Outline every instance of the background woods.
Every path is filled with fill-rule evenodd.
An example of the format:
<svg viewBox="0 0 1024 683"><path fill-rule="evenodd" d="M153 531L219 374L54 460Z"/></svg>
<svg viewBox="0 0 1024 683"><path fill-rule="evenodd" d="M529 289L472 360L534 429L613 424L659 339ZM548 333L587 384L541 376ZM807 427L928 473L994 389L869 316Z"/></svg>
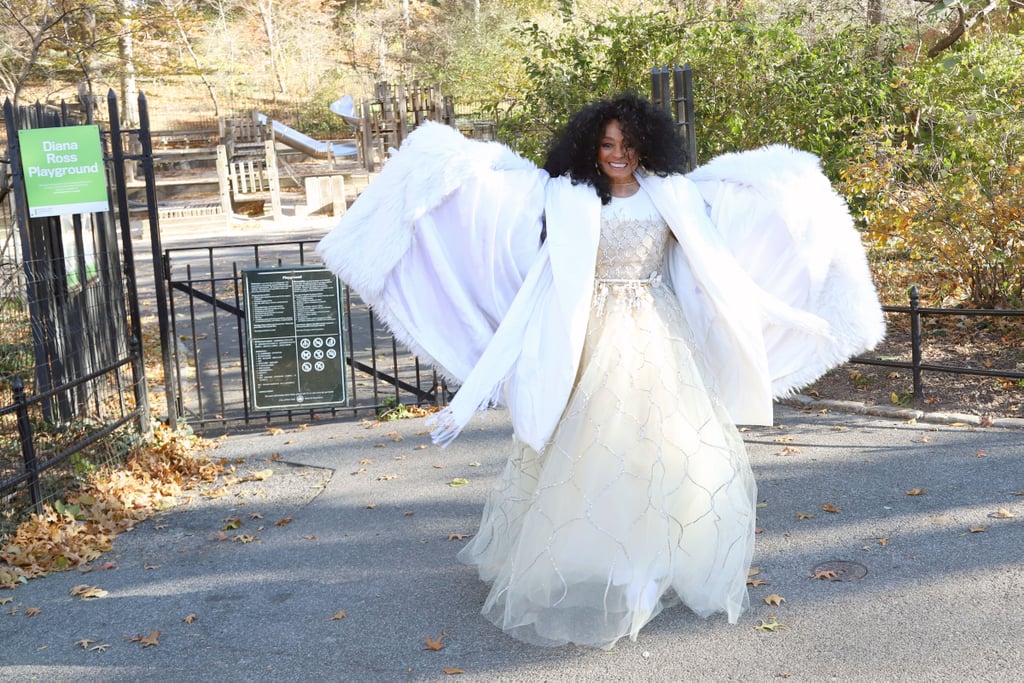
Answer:
<svg viewBox="0 0 1024 683"><path fill-rule="evenodd" d="M821 154L828 173L849 198L869 244L886 299L903 303L907 287L918 283L930 303L1020 307L1024 289L1022 162L1024 151L1022 0L627 0L612 7L593 0L15 0L0 0L0 88L15 102L89 100L113 87L127 105L141 89L148 96L155 128L187 128L257 106L317 137L339 137L347 126L327 105L346 93L358 99L372 92L375 83L435 83L454 98L461 116L493 122L500 138L537 160L551 131L585 100L625 89L646 90L646 74L652 65L689 62L695 73L699 158L770 142L788 143ZM126 105L121 116L131 125L136 113Z"/></svg>

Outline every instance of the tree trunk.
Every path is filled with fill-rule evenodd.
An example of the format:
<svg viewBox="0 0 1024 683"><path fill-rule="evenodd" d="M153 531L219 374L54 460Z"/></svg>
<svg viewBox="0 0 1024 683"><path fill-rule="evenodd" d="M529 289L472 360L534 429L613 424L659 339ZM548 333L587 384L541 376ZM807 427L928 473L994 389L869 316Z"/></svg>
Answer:
<svg viewBox="0 0 1024 683"><path fill-rule="evenodd" d="M885 18L885 0L868 0L867 11L867 17L868 23L874 26L883 25Z"/></svg>
<svg viewBox="0 0 1024 683"><path fill-rule="evenodd" d="M287 90L282 70L281 57L274 21L274 11L273 0L260 0L259 9L264 31L268 44L271 71L274 77L278 94L285 94Z"/></svg>
<svg viewBox="0 0 1024 683"><path fill-rule="evenodd" d="M117 6L120 17L121 32L118 38L118 52L122 67L120 79L120 101L121 125L125 128L135 128L138 124L138 90L135 75L133 39L132 33L133 23L129 16L123 0L118 0Z"/></svg>
<svg viewBox="0 0 1024 683"><path fill-rule="evenodd" d="M175 21L184 46L192 59L197 71L205 86L213 103L215 116L219 119L221 116L221 111L215 89L207 77L201 66L199 59L192 46L189 38L180 20L176 16Z"/></svg>

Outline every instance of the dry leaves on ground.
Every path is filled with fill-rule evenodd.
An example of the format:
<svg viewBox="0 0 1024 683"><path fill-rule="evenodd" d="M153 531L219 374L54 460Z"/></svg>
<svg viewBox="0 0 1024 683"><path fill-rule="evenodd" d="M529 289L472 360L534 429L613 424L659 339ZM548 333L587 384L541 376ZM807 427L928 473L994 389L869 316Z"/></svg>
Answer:
<svg viewBox="0 0 1024 683"><path fill-rule="evenodd" d="M157 630L148 630L149 636L144 636L140 634L132 636L125 636L125 640L132 642L136 642L140 643L143 649L150 647L154 647L160 644L158 640L161 632Z"/></svg>
<svg viewBox="0 0 1024 683"><path fill-rule="evenodd" d="M111 549L113 540L118 534L131 528L157 511L173 505L184 489L213 481L222 472L222 465L212 461L205 453L210 443L184 431L176 432L158 426L148 444L136 450L122 467L99 470L91 475L81 490L69 495L67 500L46 508L20 525L0 550L0 587L11 588L30 579L53 572L85 567L103 553Z"/></svg>

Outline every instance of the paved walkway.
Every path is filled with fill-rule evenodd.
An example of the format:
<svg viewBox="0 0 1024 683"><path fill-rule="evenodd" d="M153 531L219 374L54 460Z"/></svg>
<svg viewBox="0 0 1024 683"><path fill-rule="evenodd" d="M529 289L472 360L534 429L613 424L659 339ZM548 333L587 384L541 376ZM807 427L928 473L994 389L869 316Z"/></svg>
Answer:
<svg viewBox="0 0 1024 683"><path fill-rule="evenodd" d="M775 427L745 431L761 502L755 563L765 584L750 588L752 607L734 627L718 616L703 621L681 606L664 612L642 631L638 642L621 641L611 653L576 647L549 649L519 644L478 615L487 588L453 557L476 526L486 491L507 456L510 427L502 410L474 420L464 435L445 451L431 446L421 419L373 425L351 422L229 436L215 455L236 459L238 474L272 470L267 479L236 485L221 497L198 495L126 533L100 562L116 562L113 569L56 574L0 594L0 681L387 681L448 679L447 668L464 680L555 681L777 680L1018 680L1024 666L1024 444L1019 430L919 423L862 415L808 412L780 405ZM813 580L816 568L833 560L833 568L868 572L858 581ZM83 583L107 591L102 598L84 600L69 593ZM424 650L427 637L442 638L443 650ZM130 639L155 633L153 646ZM1016 516L1005 520L990 516L1001 508ZM786 600L777 606L763 602L772 593ZM779 624L773 632L756 628L761 623Z"/></svg>

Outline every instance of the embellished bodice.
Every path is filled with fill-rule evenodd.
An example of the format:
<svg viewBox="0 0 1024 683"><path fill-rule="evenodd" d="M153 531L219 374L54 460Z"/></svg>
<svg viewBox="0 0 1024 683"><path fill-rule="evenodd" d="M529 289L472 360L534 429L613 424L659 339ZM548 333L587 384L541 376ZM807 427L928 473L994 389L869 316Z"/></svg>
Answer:
<svg viewBox="0 0 1024 683"><path fill-rule="evenodd" d="M595 274L596 280L647 280L660 273L670 232L668 227L645 192L640 191L629 198L612 198L611 203L603 206L601 213L601 230Z"/></svg>
<svg viewBox="0 0 1024 683"><path fill-rule="evenodd" d="M651 289L663 287L661 270L670 233L668 227L645 192L639 191L630 197L615 198L601 209L601 230L595 272L595 289L592 301L593 311L602 316L610 294L619 298L631 309L636 309L650 301Z"/></svg>

